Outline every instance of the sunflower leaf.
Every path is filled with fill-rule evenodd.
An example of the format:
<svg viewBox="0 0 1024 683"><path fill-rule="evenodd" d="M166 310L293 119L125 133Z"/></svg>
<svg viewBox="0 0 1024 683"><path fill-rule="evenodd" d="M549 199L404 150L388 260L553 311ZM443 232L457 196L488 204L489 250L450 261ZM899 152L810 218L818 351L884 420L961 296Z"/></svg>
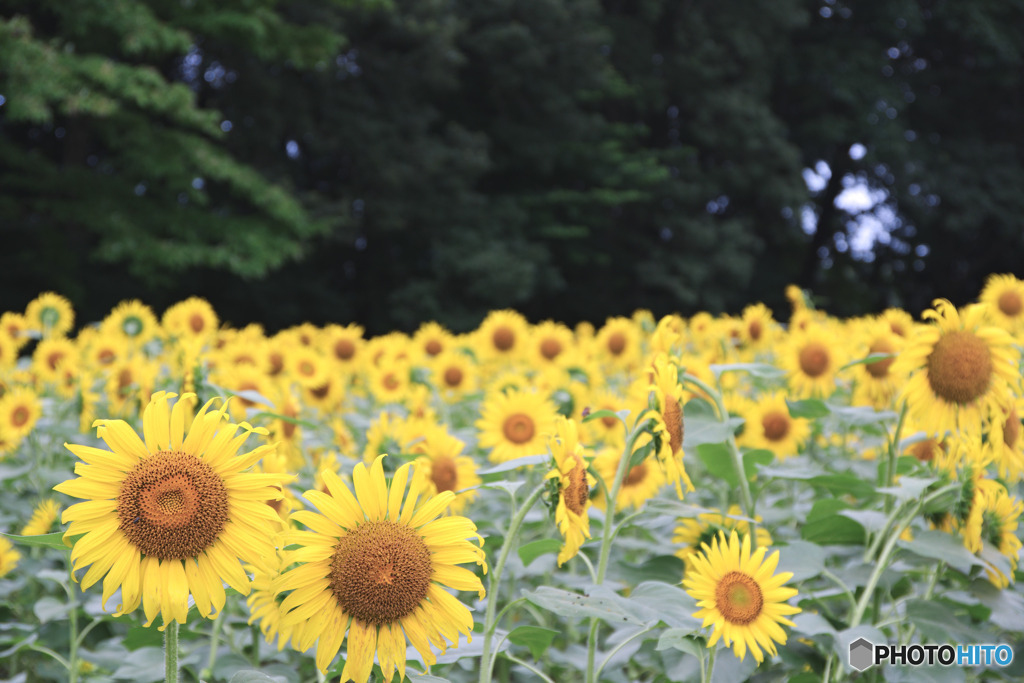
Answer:
<svg viewBox="0 0 1024 683"><path fill-rule="evenodd" d="M716 378L727 372L740 371L749 372L752 376L764 379L775 379L786 373L785 371L773 365L762 363L733 363L729 364L713 364L709 365L709 369L715 374Z"/></svg>
<svg viewBox="0 0 1024 683"><path fill-rule="evenodd" d="M560 633L559 631L541 627L525 625L517 627L508 633L508 640L514 644L527 647L535 660L540 659L554 640Z"/></svg>
<svg viewBox="0 0 1024 683"><path fill-rule="evenodd" d="M897 543L901 548L920 556L944 561L952 567L965 574L969 574L973 566L983 566L985 563L965 548L959 539L947 533L936 530L926 530L916 533L912 541L898 541Z"/></svg>
<svg viewBox="0 0 1024 683"><path fill-rule="evenodd" d="M889 353L873 353L863 358L849 362L839 368L839 371L862 364L873 364L880 361L896 357L897 354Z"/></svg>
<svg viewBox="0 0 1024 683"><path fill-rule="evenodd" d="M704 644L698 639L690 636L694 631L682 628L671 628L664 631L659 638L658 642L655 649L659 651L670 649L676 649L699 658L703 658L705 648Z"/></svg>
<svg viewBox="0 0 1024 683"><path fill-rule="evenodd" d="M518 548L517 552L524 565L528 566L537 558L545 554L558 552L562 546L562 542L556 539L542 539L525 544Z"/></svg>
<svg viewBox="0 0 1024 683"><path fill-rule="evenodd" d="M477 474L486 481L489 481L488 476L520 468L544 463L550 459L550 455L546 453L526 456L507 461L486 469L478 471Z"/></svg>
<svg viewBox="0 0 1024 683"><path fill-rule="evenodd" d="M523 592L524 597L537 606L564 617L575 619L595 617L614 624L625 622L641 626L646 623L635 607L612 591L598 587L590 588L594 594L581 594L541 585L533 592Z"/></svg>
<svg viewBox="0 0 1024 683"><path fill-rule="evenodd" d="M52 548L66 551L69 546L64 545L63 539L63 532L55 532L48 534L25 536L1 533L0 536L7 538L17 544L29 546L39 546ZM77 539L77 536L71 540Z"/></svg>
<svg viewBox="0 0 1024 683"><path fill-rule="evenodd" d="M818 399L790 400L786 398L786 403L789 409L790 416L794 418L806 418L811 419L828 416L832 411L824 402Z"/></svg>

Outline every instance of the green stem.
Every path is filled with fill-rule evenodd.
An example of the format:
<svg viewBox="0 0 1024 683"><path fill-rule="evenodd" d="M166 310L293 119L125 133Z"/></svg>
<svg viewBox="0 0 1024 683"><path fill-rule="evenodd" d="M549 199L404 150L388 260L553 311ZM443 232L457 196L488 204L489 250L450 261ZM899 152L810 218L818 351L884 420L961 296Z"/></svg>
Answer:
<svg viewBox="0 0 1024 683"><path fill-rule="evenodd" d="M938 583L941 573L945 567L945 563L941 561L932 569L928 584L924 593L921 598L924 602L930 600ZM910 641L916 631L916 624L911 623L907 631L901 641L901 645L907 645Z"/></svg>
<svg viewBox="0 0 1024 683"><path fill-rule="evenodd" d="M51 649L33 643L28 646L28 649L36 651L48 655L64 666L70 673L71 669L70 663L60 655Z"/></svg>
<svg viewBox="0 0 1024 683"><path fill-rule="evenodd" d="M210 641L210 652L206 669L201 674L201 678L205 679L213 677L213 671L216 663L220 632L222 628L224 619L224 609L220 609L214 621L211 632Z"/></svg>
<svg viewBox="0 0 1024 683"><path fill-rule="evenodd" d="M899 453L899 445L907 411L907 402L904 400L892 439L889 444L888 454L886 466L886 472L885 487L893 487L896 471L896 463ZM885 508L886 513L890 512L892 501L892 497L887 497Z"/></svg>
<svg viewBox="0 0 1024 683"><path fill-rule="evenodd" d="M498 561L491 571L487 597L487 605L485 614L483 647L481 662L480 683L490 683L493 673L493 668L496 657L491 657L491 646L496 626L497 600L501 577L510 551L515 545L515 540L526 515L547 488L547 481L545 480L531 492L529 496L523 504L516 512L511 521L499 554Z"/></svg>
<svg viewBox="0 0 1024 683"><path fill-rule="evenodd" d="M615 654L619 652L624 646L636 639L646 634L655 628L654 625L641 630L624 640L611 651L597 668L595 672L595 679L599 676L604 667L605 667Z"/></svg>
<svg viewBox="0 0 1024 683"><path fill-rule="evenodd" d="M711 683L712 679L717 649L717 643L716 646L709 649L707 669L702 673L706 674L706 677L702 678L702 683Z"/></svg>
<svg viewBox="0 0 1024 683"><path fill-rule="evenodd" d="M76 584L70 583L69 598L70 596L69 613L69 659L68 663L69 671L69 683L77 683L79 671L78 658L79 641L78 618L78 612L79 602L77 598ZM74 578L71 569L70 555L68 555L68 569L72 579Z"/></svg>
<svg viewBox="0 0 1024 683"><path fill-rule="evenodd" d="M178 643L179 625L177 621L173 620L165 626L165 679L166 683L178 683L179 678L178 673Z"/></svg>
<svg viewBox="0 0 1024 683"><path fill-rule="evenodd" d="M547 683L554 683L553 679L552 679L537 668L530 664L518 658L507 652L502 655L511 661L520 665L527 669Z"/></svg>

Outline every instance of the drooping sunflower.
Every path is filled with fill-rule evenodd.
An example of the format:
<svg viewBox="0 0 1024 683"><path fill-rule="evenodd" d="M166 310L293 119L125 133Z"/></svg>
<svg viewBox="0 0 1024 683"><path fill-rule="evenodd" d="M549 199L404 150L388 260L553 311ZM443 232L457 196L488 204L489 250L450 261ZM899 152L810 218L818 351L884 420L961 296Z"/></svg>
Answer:
<svg viewBox="0 0 1024 683"><path fill-rule="evenodd" d="M559 567L577 554L584 540L590 537L588 509L590 505L589 491L596 485L596 480L588 473L583 448L579 441L577 423L573 420L558 415L555 421L555 432L547 441L556 466L545 476L558 480L558 498L555 514L556 524L565 541L557 557Z"/></svg>
<svg viewBox="0 0 1024 683"><path fill-rule="evenodd" d="M489 394L481 406L481 418L475 423L479 433L478 442L481 447L491 449L490 458L492 462L499 463L521 457L543 453L546 439L552 434L557 410L553 404L539 394L528 391L513 391L506 393L496 391Z"/></svg>
<svg viewBox="0 0 1024 683"><path fill-rule="evenodd" d="M418 478L417 485L432 496L445 491L456 493L449 508L450 514L460 514L467 505L475 499L477 492L474 488L482 482L476 472L476 464L473 459L463 454L465 446L464 442L448 433L447 429L438 425L428 430L422 439L410 446L410 452L421 455L415 461L416 466L414 476Z"/></svg>
<svg viewBox="0 0 1024 683"><path fill-rule="evenodd" d="M0 577L4 576L13 570L19 563L21 556L14 548L13 544L4 537L0 537Z"/></svg>
<svg viewBox="0 0 1024 683"><path fill-rule="evenodd" d="M907 401L909 412L929 434L937 434L946 430L980 432L983 418L994 410L1000 410L1010 392L1010 384L1020 380L1013 340L1004 329L985 323L985 304L968 307L961 313L948 301L939 299L934 302L934 309L923 312L922 317L935 323L918 327L894 365L893 370L910 376L899 396Z"/></svg>
<svg viewBox="0 0 1024 683"><path fill-rule="evenodd" d="M750 535L743 535L742 543L734 529L726 540L724 531L692 559L694 568L682 582L700 609L692 616L703 619L702 627L713 626L714 630L708 642L709 649L721 638L726 646L732 646L736 656L743 660L748 649L760 664L764 658L762 649L774 657L777 653L776 643L785 644L788 636L778 624L794 625L787 617L802 611L786 602L797 594L797 589L783 586L793 575L787 572L775 574L779 556L778 550L766 559L767 547L758 547L752 554Z"/></svg>
<svg viewBox="0 0 1024 683"><path fill-rule="evenodd" d="M1017 532L1020 516L1024 507L1019 499L1008 494L1005 489L1001 487L993 491L982 500L978 514L978 535L983 545L994 549L1010 560L1011 570L1009 576L993 565L986 566L986 572L990 582L1000 588L1004 588L1013 581L1013 573L1016 569L1022 544Z"/></svg>
<svg viewBox="0 0 1024 683"><path fill-rule="evenodd" d="M9 435L19 440L27 436L33 429L42 412L39 398L32 389L22 386L15 386L6 392L0 400L0 428Z"/></svg>
<svg viewBox="0 0 1024 683"><path fill-rule="evenodd" d="M62 337L72 330L74 323L74 312L69 300L62 296L53 292L43 292L26 306L25 317L29 329L40 332L44 338L51 338Z"/></svg>
<svg viewBox="0 0 1024 683"><path fill-rule="evenodd" d="M83 461L74 468L79 477L54 486L54 490L85 501L64 510L65 540L81 534L70 553L74 571L89 566L81 584L84 590L103 578L103 604L120 587L122 600L115 614L128 613L143 605L147 627L160 614L164 624L186 621L190 595L203 618L223 608L226 598L223 581L243 594L249 594L250 582L239 560L261 566L275 554L274 542L266 523L277 524L277 517L267 502L279 498L286 475L249 473L248 469L274 447L266 444L239 456L238 451L252 430L246 423L221 425L227 406L210 413L214 398L200 409L185 432L194 395L185 394L170 408L169 401L176 395L158 391L144 410L142 439L124 420L96 420L97 433L111 451L72 443L65 446Z"/></svg>
<svg viewBox="0 0 1024 683"><path fill-rule="evenodd" d="M779 365L787 371L789 384L794 396L800 398L816 397L827 398L836 390L836 372L846 362L847 358L842 335L832 333L820 325L809 325L805 330L793 332L783 345L779 358Z"/></svg>
<svg viewBox="0 0 1024 683"><path fill-rule="evenodd" d="M683 486L688 491L694 491L694 487L685 469L683 447L684 433L683 410L683 388L679 381L679 368L663 354L658 354L648 369L650 380L647 388L650 392L654 410L650 415L653 419L652 434L656 444L655 459L668 481L674 485L678 498L683 499ZM637 446L643 448L645 439L638 439Z"/></svg>
<svg viewBox="0 0 1024 683"><path fill-rule="evenodd" d="M470 641L474 623L470 611L445 588L485 593L477 574L456 565L472 562L486 569L484 551L468 539L480 539L473 522L462 516L437 517L450 504L454 494L446 491L417 503L422 491L411 474L412 462L398 468L389 486L380 455L369 469L361 462L353 470L354 493L330 470L322 473L329 492L307 491L303 496L320 511L296 511L292 517L311 530L290 532L286 540L301 547L291 552L287 561L301 563L274 581L275 593L290 592L281 603L281 627L301 625L300 651L317 644L316 665L324 673L347 637L347 650L341 680L363 682L369 678L376 653L385 680L390 680L396 670L405 678L407 638L428 666L437 662L431 646L446 650L445 638L457 648L462 634Z"/></svg>
<svg viewBox="0 0 1024 683"><path fill-rule="evenodd" d="M990 305L990 313L995 323L1009 332L1014 333L1020 331L1024 325L1024 282L1009 274L991 274L988 279L979 297L980 301Z"/></svg>
<svg viewBox="0 0 1024 683"><path fill-rule="evenodd" d="M769 393L762 395L743 415L745 422L742 433L737 437L738 445L770 450L781 460L796 454L810 436L810 427L806 418L795 418L790 415L785 396L781 394Z"/></svg>
<svg viewBox="0 0 1024 683"><path fill-rule="evenodd" d="M161 333L160 325L154 313L150 307L138 300L121 301L101 323L101 333L117 336L127 343L136 346L144 345Z"/></svg>
<svg viewBox="0 0 1024 683"><path fill-rule="evenodd" d="M749 522L744 519L735 519L744 515L738 504L732 504L725 515L718 511L700 514L695 518L679 519L674 531L673 542L683 545L675 554L685 562L687 572L695 570L694 558L701 552L702 546L709 545L722 533L730 533L735 531L743 535L749 535ZM771 535L765 527L759 523L754 541L758 548L770 546L773 542ZM755 516L755 521L761 522L760 516Z"/></svg>
<svg viewBox="0 0 1024 683"><path fill-rule="evenodd" d="M54 525L60 512L60 506L58 502L52 499L45 499L34 508L32 515L30 519L23 528L20 533L24 536L45 534L50 532Z"/></svg>

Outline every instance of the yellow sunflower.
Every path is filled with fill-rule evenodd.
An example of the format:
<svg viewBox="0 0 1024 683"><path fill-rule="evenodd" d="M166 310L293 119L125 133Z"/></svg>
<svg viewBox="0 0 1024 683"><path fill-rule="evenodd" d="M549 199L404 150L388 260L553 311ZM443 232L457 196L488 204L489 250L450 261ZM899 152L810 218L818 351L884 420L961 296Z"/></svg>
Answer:
<svg viewBox="0 0 1024 683"><path fill-rule="evenodd" d="M251 591L246 600L250 613L248 624L251 625L258 621L260 630L268 644L273 644L276 637L278 651L282 651L285 646L289 645L298 650L304 624L292 624L282 627L281 620L283 613L280 605L281 601L273 590L273 583L278 579L282 570L290 564L287 551L278 550L266 569L250 565L245 568L252 576ZM284 546L283 542L279 542L275 545Z"/></svg>
<svg viewBox="0 0 1024 683"><path fill-rule="evenodd" d="M878 410L892 407L896 395L905 378L893 371L895 356L868 363L864 363L851 368L856 384L852 404L857 405L869 405ZM897 354L904 345L904 339L892 332L891 328L884 320L876 320L869 323L864 327L857 355L862 358L877 354Z"/></svg>
<svg viewBox="0 0 1024 683"><path fill-rule="evenodd" d="M734 518L745 516L738 505L734 504L728 508L727 516L718 511L700 514L695 518L679 519L674 531L673 542L684 546L675 553L685 562L687 572L695 571L694 559L701 551L702 546L708 545L722 533L730 533L734 531L744 535L749 535L749 521ZM758 525L755 540L757 548L770 546L773 542L770 534L764 526ZM761 517L757 516L754 520L761 522Z"/></svg>
<svg viewBox="0 0 1024 683"><path fill-rule="evenodd" d="M16 350L19 349L29 341L30 335L28 334L29 326L27 319L23 314L11 311L0 314L0 333L6 333L13 342Z"/></svg>
<svg viewBox="0 0 1024 683"><path fill-rule="evenodd" d="M457 402L466 394L476 390L478 381L476 366L468 356L458 351L445 351L433 359L430 365L433 383L441 397L448 402Z"/></svg>
<svg viewBox="0 0 1024 683"><path fill-rule="evenodd" d="M365 345L364 336L364 329L360 326L352 324L346 326L330 325L324 328L322 341L328 353L343 370L353 371L357 368L357 364L360 360L360 353Z"/></svg>
<svg viewBox="0 0 1024 683"><path fill-rule="evenodd" d="M382 453L393 455L409 452L412 439L409 422L406 418L385 410L381 412L366 431L366 442L363 452L364 463L370 464Z"/></svg>
<svg viewBox="0 0 1024 683"><path fill-rule="evenodd" d="M45 534L50 532L54 525L60 512L60 506L58 502L52 499L46 499L39 503L35 508L29 521L23 528L20 533L24 536Z"/></svg>
<svg viewBox="0 0 1024 683"><path fill-rule="evenodd" d="M160 370L159 364L138 353L114 364L106 378L105 387L108 404L112 413L119 415L135 414L151 399L156 380Z"/></svg>
<svg viewBox="0 0 1024 683"><path fill-rule="evenodd" d="M1024 325L1024 282L1009 274L991 274L988 279L979 297L980 301L990 305L990 312L995 323L999 326L1012 333L1020 331Z"/></svg>
<svg viewBox="0 0 1024 683"><path fill-rule="evenodd" d="M409 397L412 387L411 374L412 368L408 361L388 357L382 360L379 367L371 368L369 372L369 387L373 396L379 404L401 404Z"/></svg>
<svg viewBox="0 0 1024 683"><path fill-rule="evenodd" d="M57 383L60 378L58 369L62 361L67 358L78 359L79 350L75 343L62 337L44 339L40 341L33 352L32 371L42 383Z"/></svg>
<svg viewBox="0 0 1024 683"><path fill-rule="evenodd" d="M102 334L115 336L134 346L140 346L145 344L161 333L159 322L151 308L147 305L138 300L127 300L119 303L102 322L100 329Z"/></svg>
<svg viewBox="0 0 1024 683"><path fill-rule="evenodd" d="M28 435L33 429L42 412L39 398L33 390L27 387L17 386L6 392L0 400L0 428L7 434L20 440Z"/></svg>
<svg viewBox="0 0 1024 683"><path fill-rule="evenodd" d="M577 554L584 540L590 537L588 510L590 506L589 492L597 482L587 471L587 464L583 457L584 451L579 441L576 421L558 415L555 422L555 432L548 440L549 449L555 461L555 467L547 474L547 478L557 479L559 484L558 500L555 512L556 524L565 541L557 557L559 567Z"/></svg>
<svg viewBox="0 0 1024 683"><path fill-rule="evenodd" d="M1022 543L1017 533L1023 502L1009 494L1001 487L985 497L981 502L978 518L978 535L983 546L992 547L1010 560L1011 570L1016 570ZM1013 581L1013 571L1008 576L994 566L988 565L985 570L990 581L999 588L1004 588Z"/></svg>
<svg viewBox="0 0 1024 683"><path fill-rule="evenodd" d="M478 442L482 448L491 449L490 458L492 462L499 463L530 455L537 455L544 452L546 439L552 435L557 408L549 401L536 393L526 391L512 391L507 393L493 392L486 398L481 407L481 417L475 424L479 431Z"/></svg>
<svg viewBox="0 0 1024 683"><path fill-rule="evenodd" d="M482 482L476 473L477 467L473 459L463 454L465 446L464 442L453 436L442 426L435 426L427 431L424 438L413 444L409 449L411 453L421 454L416 460L415 477L419 479L415 484L432 496L445 491L452 491L455 495L448 510L452 514L460 514L468 503L473 501L477 495L475 488Z"/></svg>
<svg viewBox="0 0 1024 683"><path fill-rule="evenodd" d="M162 327L171 336L180 339L204 339L211 338L216 332L219 322L217 314L211 304L206 300L200 297L191 297L169 307L164 313L162 320Z"/></svg>
<svg viewBox="0 0 1024 683"><path fill-rule="evenodd" d="M479 358L489 360L510 360L518 358L526 347L529 335L529 327L525 317L513 310L497 310L489 313L483 321L475 333L473 348Z"/></svg>
<svg viewBox="0 0 1024 683"><path fill-rule="evenodd" d="M326 381L331 370L326 358L311 347L300 345L295 345L288 349L285 364L287 376L304 388L311 389L322 386Z"/></svg>
<svg viewBox="0 0 1024 683"><path fill-rule="evenodd" d="M909 339L913 334L916 326L912 316L907 312L901 309L893 308L884 310L880 318L887 323L894 334L905 339Z"/></svg>
<svg viewBox="0 0 1024 683"><path fill-rule="evenodd" d="M617 509L632 507L639 509L646 501L656 496L661 489L667 482L665 474L648 458L629 469L620 485L618 496ZM610 486L618 469L622 455L621 447L604 447L594 459L594 468L602 479ZM606 509L606 502L603 492L599 492L593 502L595 506L602 510Z"/></svg>
<svg viewBox="0 0 1024 683"><path fill-rule="evenodd" d="M250 581L238 559L261 567L276 553L266 522L277 525L277 516L265 502L281 497L281 485L288 477L278 474L255 474L247 470L274 447L266 444L239 456L238 451L252 430L246 423L221 425L227 406L209 413L214 398L199 410L185 434L193 395L183 395L171 408L168 401L176 395L158 391L144 410L142 439L124 420L96 420L97 434L112 450L73 444L64 445L83 461L74 468L79 477L54 486L54 490L85 501L65 509L61 522L70 523L63 538L79 537L70 553L74 571L89 565L81 584L84 590L103 578L103 605L120 587L122 601L116 615L128 613L143 605L147 627L160 613L165 627L172 620L186 622L190 595L203 618L223 608L226 598L223 582L245 595L249 593Z"/></svg>
<svg viewBox="0 0 1024 683"><path fill-rule="evenodd" d="M641 351L641 335L635 323L627 317L614 317L608 319L598 332L593 343L593 347L598 357L617 369L627 369L634 366L640 361Z"/></svg>
<svg viewBox="0 0 1024 683"><path fill-rule="evenodd" d="M1000 476L1010 482L1016 482L1024 478L1024 438L1022 438L1022 428L1021 417L1024 413L1024 397L1011 394L1000 410L993 411L989 420L988 440L994 452L994 460L998 468Z"/></svg>
<svg viewBox="0 0 1024 683"><path fill-rule="evenodd" d="M29 329L40 332L44 338L62 337L72 330L74 323L74 312L69 300L62 296L53 292L44 292L30 302L26 307L25 318Z"/></svg>
<svg viewBox="0 0 1024 683"><path fill-rule="evenodd" d="M0 328L0 370L5 370L14 368L18 357L19 344L4 330Z"/></svg>
<svg viewBox="0 0 1024 683"><path fill-rule="evenodd" d="M13 570L19 563L21 556L14 548L13 544L4 537L0 537L0 577L4 576Z"/></svg>
<svg viewBox="0 0 1024 683"><path fill-rule="evenodd" d="M764 658L762 648L774 657L777 653L776 643L785 644L788 636L778 624L795 625L786 617L801 612L800 608L791 605L786 602L797 594L797 589L783 586L793 575L787 572L775 574L779 556L778 550L765 559L767 548L761 547L751 552L750 535L743 535L742 543L734 529L727 540L724 532L693 559L694 570L689 572L683 583L688 593L695 599L700 610L692 616L703 619L702 627L713 626L713 633L707 644L711 649L721 637L726 646L732 646L736 656L743 660L748 649L760 664Z"/></svg>
<svg viewBox="0 0 1024 683"><path fill-rule="evenodd" d="M922 317L933 320L935 324L919 327L894 364L893 371L910 375L899 397L907 401L909 412L929 434L938 434L946 430L980 432L983 418L993 410L999 410L1009 394L1011 383L1019 382L1017 355L1012 339L1006 331L985 322L985 305L970 306L961 313L949 302L941 299L934 302L935 309L926 311Z"/></svg>
<svg viewBox="0 0 1024 683"><path fill-rule="evenodd" d="M413 335L412 343L424 358L428 360L436 357L443 352L453 347L454 343L454 337L451 332L435 321L431 321L422 324Z"/></svg>
<svg viewBox="0 0 1024 683"><path fill-rule="evenodd" d="M457 516L435 519L451 503L454 493L444 492L416 503L423 492L411 475L411 462L398 468L389 486L380 455L369 469L360 462L353 471L355 494L331 470L322 473L330 494L312 490L303 496L321 511L296 511L292 517L311 530L289 532L288 542L301 546L289 554L288 561L301 563L274 581L275 593L290 591L281 604L281 627L301 625L300 651L317 644L316 667L324 673L347 637L347 650L341 680L368 681L376 654L385 680L391 680L396 667L401 678L405 677L407 638L428 666L437 662L430 645L445 651L445 638L458 648L461 634L472 640L473 616L446 588L477 592L482 599L485 591L476 573L456 565L473 561L486 571L485 553L468 539L481 539L470 519ZM411 479L408 497L404 492Z"/></svg>
<svg viewBox="0 0 1024 683"><path fill-rule="evenodd" d="M247 364L230 366L221 366L210 375L211 382L235 395L229 406L232 419L239 421L244 420L250 410L254 412L269 410L275 412L273 397L279 393L276 386L259 368ZM245 391L245 395L238 394Z"/></svg>
<svg viewBox="0 0 1024 683"><path fill-rule="evenodd" d="M747 406L743 415L745 422L742 433L737 437L738 445L770 450L781 460L796 454L810 436L810 427L806 418L794 418L790 415L785 396L781 394L769 393L760 396L753 406Z"/></svg>
<svg viewBox="0 0 1024 683"><path fill-rule="evenodd" d="M742 314L741 338L745 347L753 351L760 351L771 347L778 333L778 325L773 318L772 311L762 303L758 303L746 307Z"/></svg>
<svg viewBox="0 0 1024 683"><path fill-rule="evenodd" d="M575 348L575 339L572 331L565 325L548 320L536 325L531 332L529 342L529 351L535 367L541 368L549 366L565 366L567 361L572 359Z"/></svg>
<svg viewBox="0 0 1024 683"><path fill-rule="evenodd" d="M694 487L685 469L683 447L684 433L683 410L683 389L679 381L679 368L663 354L658 354L647 372L651 378L648 386L653 402L654 412L650 414L654 424L652 431L656 446L655 459L668 481L673 484L679 498L683 498L683 486L688 491L694 491ZM637 447L644 447L646 439L637 439Z"/></svg>
<svg viewBox="0 0 1024 683"><path fill-rule="evenodd" d="M847 360L847 355L843 347L842 336L819 325L809 325L804 331L793 332L783 346L779 359L779 365L787 371L789 384L794 396L799 398L818 397L827 398L836 390L836 372Z"/></svg>

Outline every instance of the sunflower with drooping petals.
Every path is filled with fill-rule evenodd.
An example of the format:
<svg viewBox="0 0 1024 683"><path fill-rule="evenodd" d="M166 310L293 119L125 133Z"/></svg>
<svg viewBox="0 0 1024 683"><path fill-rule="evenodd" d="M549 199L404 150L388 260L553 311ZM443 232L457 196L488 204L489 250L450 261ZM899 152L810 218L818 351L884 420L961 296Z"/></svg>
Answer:
<svg viewBox="0 0 1024 683"><path fill-rule="evenodd" d="M742 511L738 505L734 504L729 507L727 514L723 514L719 511L699 514L696 518L679 519L674 531L673 542L683 545L675 554L684 561L687 572L695 571L694 558L700 553L703 546L708 545L722 533L730 533L735 531L742 535L748 535L750 524L746 519L737 519L744 516ZM756 528L755 544L758 548L770 546L773 542L771 535L765 527L759 524ZM760 523L761 517L756 515L755 520Z"/></svg>
<svg viewBox="0 0 1024 683"><path fill-rule="evenodd" d="M22 529L20 533L24 536L46 534L50 532L54 525L60 512L60 504L56 501L52 499L45 499L34 508L31 518Z"/></svg>
<svg viewBox="0 0 1024 683"><path fill-rule="evenodd" d="M724 531L693 558L693 569L682 582L701 609L692 616L703 619L703 627L714 626L707 647L712 648L720 638L727 647L731 645L736 656L743 660L748 650L760 664L764 658L764 650L772 656L777 654L776 643L785 644L788 636L779 624L795 626L787 617L802 611L786 602L797 594L797 589L783 586L793 575L788 572L775 574L779 556L778 550L766 558L767 548L761 546L752 552L750 535L743 535L742 542L734 529L727 539Z"/></svg>
<svg viewBox="0 0 1024 683"><path fill-rule="evenodd" d="M49 338L63 337L73 329L75 316L73 308L69 300L62 296L53 292L43 292L27 305L25 312L25 318L28 328L41 333L44 339Z"/></svg>
<svg viewBox="0 0 1024 683"><path fill-rule="evenodd" d="M987 563L986 573L991 583L1003 589L1013 582L1013 574L1017 567L1022 544L1017 532L1020 516L1024 507L1019 499L1008 494L1006 490L1001 487L989 489L980 502L976 517L977 533L982 547L991 547L1010 560L1011 570L1008 575L992 564Z"/></svg>
<svg viewBox="0 0 1024 683"><path fill-rule="evenodd" d="M420 480L416 484L432 496L445 491L450 491L456 494L449 507L450 514L460 514L468 503L473 501L478 493L475 489L482 481L476 473L477 467L474 459L463 454L466 443L451 435L444 426L434 426L426 432L423 438L412 445L409 449L411 453L418 454L414 476Z"/></svg>
<svg viewBox="0 0 1024 683"><path fill-rule="evenodd" d="M538 393L527 391L511 391L507 393L496 391L489 394L481 406L481 417L475 424L479 431L478 442L482 448L491 449L489 458L492 462L499 463L530 455L538 455L544 452L546 440L553 432L557 409L553 404Z"/></svg>
<svg viewBox="0 0 1024 683"><path fill-rule="evenodd" d="M649 381L648 385L654 409L649 415L653 421L652 434L656 447L654 458L668 481L674 485L679 499L684 497L683 487L688 491L695 490L683 463L684 454L683 449L684 431L683 408L683 388L679 381L679 368L663 354L658 354L648 369ZM637 447L644 447L646 439L637 439Z"/></svg>
<svg viewBox="0 0 1024 683"><path fill-rule="evenodd" d="M795 418L790 415L785 395L775 393L768 393L760 396L752 406L747 406L743 415L745 422L742 433L737 437L738 445L770 450L781 460L796 454L809 438L811 429L806 418Z"/></svg>
<svg viewBox="0 0 1024 683"><path fill-rule="evenodd" d="M266 502L280 497L284 474L255 474L248 471L273 445L263 445L246 454L237 454L253 429L248 425L222 424L227 408L210 412L214 398L190 418L193 395L183 395L172 407L168 404L176 395L158 391L144 410L142 439L124 420L96 420L97 434L111 450L75 444L64 445L83 461L74 468L79 477L54 486L54 490L84 501L65 509L61 522L70 523L63 538L79 536L70 554L74 571L89 566L81 582L84 590L103 578L103 604L120 588L122 601L115 614L128 613L143 605L147 627L160 614L165 627L172 620L185 623L191 596L201 616L207 617L223 608L226 598L223 581L244 595L249 593L250 581L239 561L262 566L275 555L274 540L267 529L267 522L277 525L277 517Z"/></svg>
<svg viewBox="0 0 1024 683"><path fill-rule="evenodd" d="M1015 333L1024 328L1024 282L1009 274L992 274L988 278L979 298L982 303L990 304L990 315L996 324L1011 333Z"/></svg>
<svg viewBox="0 0 1024 683"><path fill-rule="evenodd" d="M376 655L386 681L391 679L396 669L405 678L407 640L429 666L437 662L431 645L445 652L445 639L458 648L461 634L472 640L473 620L471 613L447 588L484 594L482 583L474 572L456 565L475 562L486 570L484 551L468 539L482 540L471 520L457 515L436 519L455 496L449 491L417 501L423 493L408 463L399 467L389 485L384 475L382 455L368 468L360 462L353 471L355 494L331 470L322 473L329 492L307 491L303 496L320 511L295 511L293 518L311 530L288 532L287 542L302 546L288 554L288 560L302 564L282 574L274 583L275 593L290 592L281 603L281 627L301 625L300 651L316 645L316 666L324 673L348 636L342 680L368 681Z"/></svg>
<svg viewBox="0 0 1024 683"><path fill-rule="evenodd" d="M948 301L939 299L934 302L934 308L924 312L922 317L935 323L918 327L894 365L893 370L910 376L899 396L907 401L909 412L929 434L937 434L946 430L965 431L980 434L983 419L994 410L1000 410L1011 390L1020 381L1016 350L1009 334L1003 329L987 323L985 317L985 305L975 305L959 311Z"/></svg>
<svg viewBox="0 0 1024 683"><path fill-rule="evenodd" d="M588 473L583 448L579 441L577 423L559 415L555 420L554 433L547 441L556 466L547 474L547 478L558 479L558 499L555 512L556 524L565 541L557 557L559 567L577 554L584 540L590 537L588 510L591 504L589 494L597 481Z"/></svg>

